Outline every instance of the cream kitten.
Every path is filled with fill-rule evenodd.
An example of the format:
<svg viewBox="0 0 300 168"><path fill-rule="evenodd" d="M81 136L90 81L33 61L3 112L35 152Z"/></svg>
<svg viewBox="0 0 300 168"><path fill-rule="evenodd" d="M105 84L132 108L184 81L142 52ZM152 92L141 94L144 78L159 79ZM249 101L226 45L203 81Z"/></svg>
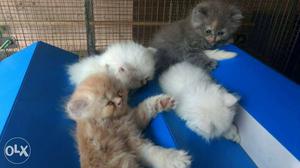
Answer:
<svg viewBox="0 0 300 168"><path fill-rule="evenodd" d="M156 168L187 168L190 164L190 158L184 151L173 149L166 149L155 145L142 137L141 132L148 124L151 119L160 111L167 110L174 108L175 102L172 97L165 95L160 95L151 97L139 104L137 108L131 109L127 104L127 90L113 77L103 73L90 75L78 85L66 106L66 110L72 120L76 120L76 136L80 157L81 168L136 168L141 167L140 163Z"/></svg>
<svg viewBox="0 0 300 168"><path fill-rule="evenodd" d="M168 94L174 96L178 103L176 111L179 116L186 121L187 126L207 140L222 136L233 141L238 142L240 141L236 126L232 124L235 115L238 99L237 97L229 93L220 85L216 84L204 70L191 64L186 62L182 62L170 67L160 78L160 84L163 90Z"/></svg>
<svg viewBox="0 0 300 168"><path fill-rule="evenodd" d="M134 89L139 87L147 83L147 81L153 79L155 64L153 56L155 54L156 50L152 48L146 48L136 43L132 42L125 42L121 43L114 44L108 47L106 51L101 55L97 55L90 57L84 59L79 62L74 64L69 67L68 72L72 83L77 85L87 77L92 74L99 72L104 72L109 73L119 79L126 87L130 89Z"/></svg>

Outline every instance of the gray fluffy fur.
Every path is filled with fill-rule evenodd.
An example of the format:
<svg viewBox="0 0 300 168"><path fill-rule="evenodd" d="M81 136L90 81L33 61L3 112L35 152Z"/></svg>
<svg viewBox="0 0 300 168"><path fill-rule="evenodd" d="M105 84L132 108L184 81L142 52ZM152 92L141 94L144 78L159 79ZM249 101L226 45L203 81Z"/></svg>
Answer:
<svg viewBox="0 0 300 168"><path fill-rule="evenodd" d="M208 71L210 71L216 67L217 63L216 61L209 58L203 53L204 50L211 49L220 44L227 43L233 34L240 25L240 20L242 19L242 15L239 9L234 6L218 1L208 1L200 3L194 8L189 16L184 19L171 24L162 28L154 37L149 46L159 49L156 55L156 68L159 73L177 62L187 61ZM214 43L209 43L206 38L208 36L206 33L208 25L214 24L212 22L217 21L217 26L212 31L211 36L218 40ZM217 33L222 30L224 34L221 37L217 37Z"/></svg>

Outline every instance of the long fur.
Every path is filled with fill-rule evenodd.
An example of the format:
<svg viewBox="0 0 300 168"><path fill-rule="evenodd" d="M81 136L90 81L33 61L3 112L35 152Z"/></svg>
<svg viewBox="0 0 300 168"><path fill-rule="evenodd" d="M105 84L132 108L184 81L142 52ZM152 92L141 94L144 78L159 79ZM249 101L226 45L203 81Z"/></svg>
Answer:
<svg viewBox="0 0 300 168"><path fill-rule="evenodd" d="M221 86L215 83L207 73L202 69L187 62L183 62L174 65L161 75L160 80L160 84L164 92L175 97L177 103L176 111L179 116L186 121L187 126L207 140L218 137L223 136L234 141L239 141L239 137L233 124L233 120L236 113L236 105L239 98L229 93ZM226 136L230 133L233 136Z"/></svg>
<svg viewBox="0 0 300 168"><path fill-rule="evenodd" d="M132 109L127 104L127 91L119 81L106 73L100 73L91 75L84 80L77 86L75 91L72 95L66 106L66 111L72 120L76 120L76 138L80 155L81 168L140 168L142 163L151 167L160 168L188 168L191 162L189 157L186 152L180 150L170 149L166 149L155 145L141 135L143 129L147 126L150 121L158 112L168 110L175 107L175 102L172 97L165 95L159 95L148 98L138 105L138 107Z"/></svg>
<svg viewBox="0 0 300 168"><path fill-rule="evenodd" d="M235 33L240 24L242 17L241 11L237 7L220 1L211 0L209 1L200 2L185 19L180 20L171 24L161 28L154 36L149 46L159 49L156 55L156 63L157 71L160 72L166 69L170 66L181 61L186 61L203 68L205 70L209 71L215 68L217 64L216 60L209 57L204 53L204 51L231 41L233 33ZM211 34L205 33L210 28ZM217 34L222 31L222 36Z"/></svg>
<svg viewBox="0 0 300 168"><path fill-rule="evenodd" d="M82 81L92 74L99 72L105 72L117 77L124 85L131 89L140 87L140 86L153 78L155 62L153 56L156 50L152 48L146 48L136 43L132 42L124 42L110 45L102 55L97 55L89 57L84 59L79 62L72 65L68 68L68 73L70 77L70 81L74 84L77 85Z"/></svg>

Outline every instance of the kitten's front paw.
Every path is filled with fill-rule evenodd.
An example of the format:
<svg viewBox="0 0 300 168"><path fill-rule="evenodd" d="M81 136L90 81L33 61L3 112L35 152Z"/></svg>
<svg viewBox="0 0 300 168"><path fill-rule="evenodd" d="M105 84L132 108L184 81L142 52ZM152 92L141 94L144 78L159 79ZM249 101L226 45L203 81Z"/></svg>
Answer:
<svg viewBox="0 0 300 168"><path fill-rule="evenodd" d="M169 149L167 150L166 150L163 156L162 160L166 161L165 162L163 167L166 168L189 168L191 163L191 158L185 151L179 150Z"/></svg>
<svg viewBox="0 0 300 168"><path fill-rule="evenodd" d="M239 135L238 132L237 127L234 125L231 126L231 127L223 136L227 139L237 143L240 143L241 140Z"/></svg>
<svg viewBox="0 0 300 168"><path fill-rule="evenodd" d="M233 58L237 56L237 53L233 52L220 50L217 55L219 59L220 60L229 59Z"/></svg>
<svg viewBox="0 0 300 168"><path fill-rule="evenodd" d="M158 111L166 111L172 109L174 109L176 105L176 102L173 97L166 95L162 95L158 96L156 101L155 108Z"/></svg>
<svg viewBox="0 0 300 168"><path fill-rule="evenodd" d="M228 51L221 50L215 49L217 50L205 50L204 53L210 58L216 60L222 60L229 59L233 58L237 56L237 53Z"/></svg>

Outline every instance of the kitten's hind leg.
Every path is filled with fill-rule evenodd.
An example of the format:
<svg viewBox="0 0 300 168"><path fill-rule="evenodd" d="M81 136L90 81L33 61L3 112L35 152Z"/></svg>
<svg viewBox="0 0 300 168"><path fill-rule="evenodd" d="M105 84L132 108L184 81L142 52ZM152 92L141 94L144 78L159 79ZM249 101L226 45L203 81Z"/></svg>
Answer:
<svg viewBox="0 0 300 168"><path fill-rule="evenodd" d="M223 136L227 139L233 141L237 143L240 143L240 136L239 136L237 127L233 124L232 124L229 130L224 133Z"/></svg>
<svg viewBox="0 0 300 168"><path fill-rule="evenodd" d="M229 59L233 58L237 56L237 53L233 52L226 51L222 50L217 50L218 49L214 50L205 50L204 53L210 58L216 60L220 60Z"/></svg>
<svg viewBox="0 0 300 168"><path fill-rule="evenodd" d="M151 97L145 100L141 103L139 104L137 108L134 109L135 111L137 123L139 123L140 126L143 127L147 126L150 120L154 117L155 117L158 112L165 111L172 109L174 109L176 104L174 98L170 96L163 94L160 95Z"/></svg>
<svg viewBox="0 0 300 168"><path fill-rule="evenodd" d="M185 151L173 149L168 149L158 146L155 145L148 141L144 140L144 141L138 148L138 156L141 160L142 162L148 166L155 168L187 168L190 166L191 162L191 158Z"/></svg>

